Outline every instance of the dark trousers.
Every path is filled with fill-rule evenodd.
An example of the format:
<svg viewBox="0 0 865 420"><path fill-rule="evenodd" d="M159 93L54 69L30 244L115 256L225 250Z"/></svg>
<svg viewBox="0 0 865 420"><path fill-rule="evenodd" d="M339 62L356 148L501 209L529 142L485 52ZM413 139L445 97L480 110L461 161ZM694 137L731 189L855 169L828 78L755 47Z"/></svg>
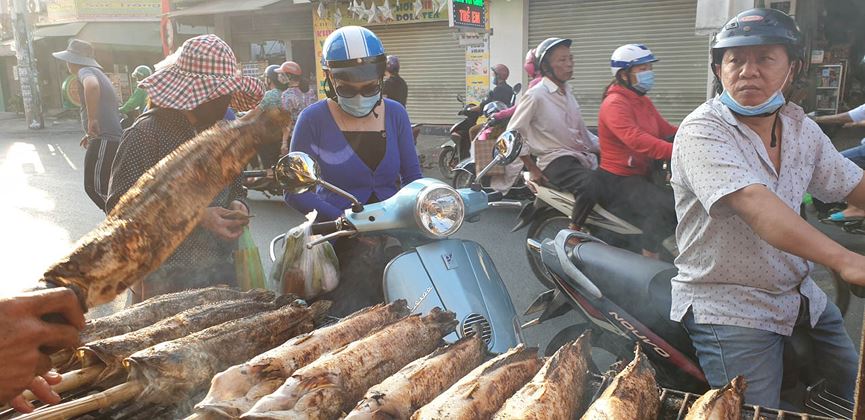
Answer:
<svg viewBox="0 0 865 420"><path fill-rule="evenodd" d="M85 155L84 174L84 187L85 191L90 198L100 209L104 211L107 197L112 165L119 145L119 141L109 141L99 138L90 138Z"/></svg>
<svg viewBox="0 0 865 420"><path fill-rule="evenodd" d="M652 252L658 252L661 243L675 231L676 222L675 205L673 192L650 182L646 178L639 176L620 176L602 170L598 170L598 178L602 186L603 193L600 201L606 209L640 228L643 232L641 243L643 249Z"/></svg>
<svg viewBox="0 0 865 420"><path fill-rule="evenodd" d="M600 198L601 188L596 172L583 166L577 158L570 156L564 156L553 160L542 172L556 188L573 194L575 198L575 203L571 217L572 222L581 227L594 206Z"/></svg>

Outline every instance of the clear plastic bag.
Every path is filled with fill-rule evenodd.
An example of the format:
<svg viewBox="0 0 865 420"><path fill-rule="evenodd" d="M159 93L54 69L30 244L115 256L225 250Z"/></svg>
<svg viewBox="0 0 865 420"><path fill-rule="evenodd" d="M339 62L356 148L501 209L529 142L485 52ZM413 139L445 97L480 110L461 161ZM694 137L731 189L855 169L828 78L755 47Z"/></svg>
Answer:
<svg viewBox="0 0 865 420"><path fill-rule="evenodd" d="M306 249L306 244L319 237L311 234L311 225L316 216L316 212L312 212L307 217L307 221L295 227L288 231L285 239L282 257L275 262L268 280L267 288L279 294L294 294L307 299L311 299L336 288L339 283L339 263L335 252L331 243L325 242L317 245L310 249Z"/></svg>

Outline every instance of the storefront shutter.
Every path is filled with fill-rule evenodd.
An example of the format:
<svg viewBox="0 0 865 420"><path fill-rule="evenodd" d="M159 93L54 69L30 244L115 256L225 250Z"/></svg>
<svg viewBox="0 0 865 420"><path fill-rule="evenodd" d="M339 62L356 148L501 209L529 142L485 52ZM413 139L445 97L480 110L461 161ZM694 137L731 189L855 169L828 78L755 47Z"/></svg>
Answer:
<svg viewBox="0 0 865 420"><path fill-rule="evenodd" d="M388 54L399 56L401 65L400 75L406 80L408 91L407 109L412 122L431 124L453 124L457 119L457 114L461 106L456 99L457 94L465 94L465 48L459 44L454 32L448 27L447 22L434 22L370 27L381 39Z"/></svg>
<svg viewBox="0 0 865 420"><path fill-rule="evenodd" d="M582 108L584 118L589 125L597 125L597 114L604 89L612 79L609 67L610 56L616 47L629 43L642 43L647 45L660 60L655 66L656 85L649 95L662 115L673 123L677 123L705 100L708 69L709 37L694 35L696 1L690 0L546 0L529 2L529 44L531 48L547 37L571 38L573 42L571 50L574 56L574 77L570 84Z"/></svg>

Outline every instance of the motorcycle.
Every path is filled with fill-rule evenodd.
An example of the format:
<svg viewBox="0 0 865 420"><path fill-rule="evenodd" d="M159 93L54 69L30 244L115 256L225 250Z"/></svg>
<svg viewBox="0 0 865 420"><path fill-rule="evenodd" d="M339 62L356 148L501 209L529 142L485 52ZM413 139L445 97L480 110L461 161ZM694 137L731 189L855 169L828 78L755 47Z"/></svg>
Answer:
<svg viewBox="0 0 865 420"><path fill-rule="evenodd" d="M553 338L546 350L548 355L586 330L592 330L593 353L607 353L617 360L629 360L633 355L634 346L639 344L652 362L660 386L700 394L708 390L708 384L699 364L694 347L686 331L669 317L671 306L671 280L677 273L675 266L608 245L588 234L565 229L557 233L554 239L527 240L527 248L538 256L553 282L552 289L540 294L526 311L525 315L539 313L538 317L524 324L523 329L566 315L573 311L586 321L565 328ZM797 328L785 341L782 398L804 385L806 390L805 407L814 413L832 417L851 418L854 404L826 391L824 378L819 377L814 368L818 363L814 355L813 344L805 331ZM569 244L573 236L583 241L573 245Z"/></svg>
<svg viewBox="0 0 865 420"><path fill-rule="evenodd" d="M450 139L440 146L438 162L439 169L443 179L451 179L454 175L453 171L459 162L469 156L469 149L471 142L469 130L478 123L476 122L483 113L472 110L478 105L473 103L466 103L464 96L458 95L456 100L463 105L461 110L456 114L464 118L452 126L449 131L450 135Z"/></svg>
<svg viewBox="0 0 865 420"><path fill-rule="evenodd" d="M304 153L292 152L280 160L275 169L275 177L285 190L294 193L302 193L314 188L324 188L350 200L353 206L335 221L312 224L312 232L323 236L306 244L307 248L334 239L359 235L385 234L398 237L403 244L417 244L413 248L397 256L387 264L383 277L384 300L390 302L405 298L413 313L423 313L438 307L454 312L460 324L447 340L455 340L466 335L479 334L491 352L503 352L523 341L516 312L507 290L488 253L476 242L449 238L459 230L464 221L475 222L483 210L494 205L479 185L457 190L439 180L424 178L409 183L392 197L379 203L363 204L350 194L322 180L316 162ZM495 165L511 162L518 157L521 143L508 136L502 136L497 143L498 156L481 172L486 172ZM285 235L279 235L270 242L270 258L275 261L277 257L276 249Z"/></svg>

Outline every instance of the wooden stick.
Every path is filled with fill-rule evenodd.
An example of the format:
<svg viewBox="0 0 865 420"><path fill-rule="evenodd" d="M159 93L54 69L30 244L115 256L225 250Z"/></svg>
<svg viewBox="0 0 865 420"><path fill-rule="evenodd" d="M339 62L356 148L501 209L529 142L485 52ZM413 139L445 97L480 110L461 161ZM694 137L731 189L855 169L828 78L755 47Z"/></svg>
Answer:
<svg viewBox="0 0 865 420"><path fill-rule="evenodd" d="M135 398L145 387L143 383L138 381L134 381L119 385L102 392L84 397L76 400L38 410L32 413L22 416L16 418L16 420L62 420L79 416L94 411L110 407L120 403L128 401Z"/></svg>
<svg viewBox="0 0 865 420"><path fill-rule="evenodd" d="M62 381L58 384L51 387L58 394L77 389L83 386L91 384L96 380L106 367L102 364L100 364L68 372L62 374ZM23 392L22 396L30 402L39 399L28 390Z"/></svg>
<svg viewBox="0 0 865 420"><path fill-rule="evenodd" d="M61 368L70 362L74 355L74 351L70 349L62 349L50 355L51 365L56 368Z"/></svg>
<svg viewBox="0 0 865 420"><path fill-rule="evenodd" d="M863 324L862 333L860 340L859 367L855 392L854 409L854 414L853 419L858 420L865 420L865 352L865 328L865 324Z"/></svg>

